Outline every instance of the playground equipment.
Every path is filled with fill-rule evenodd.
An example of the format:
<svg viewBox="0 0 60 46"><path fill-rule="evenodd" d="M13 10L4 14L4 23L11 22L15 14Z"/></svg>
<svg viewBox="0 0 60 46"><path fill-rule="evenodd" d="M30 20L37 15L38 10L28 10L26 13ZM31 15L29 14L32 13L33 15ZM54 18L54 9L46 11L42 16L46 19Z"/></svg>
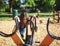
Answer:
<svg viewBox="0 0 60 46"><path fill-rule="evenodd" d="M48 18L47 25L47 31L50 36L55 39L60 40L60 37L54 35L50 32L48 27L49 27L50 18L49 20Z"/></svg>
<svg viewBox="0 0 60 46"><path fill-rule="evenodd" d="M32 34L30 35L28 35L28 26L27 24L26 33L26 40L25 45L27 46L31 45L29 46L33 46L33 42L34 36L34 25L32 21L30 22L32 26L32 27L30 25L30 28L32 28L31 30Z"/></svg>
<svg viewBox="0 0 60 46"><path fill-rule="evenodd" d="M18 19L16 17L15 21L16 23L16 27L15 32L14 30L11 34L7 34L5 33L0 31L0 35L4 37L9 37L13 35L17 32L19 26L18 25Z"/></svg>
<svg viewBox="0 0 60 46"><path fill-rule="evenodd" d="M57 11L53 11L53 20L57 20L58 24L59 23L60 17L60 11L56 12ZM57 19L56 17L57 15Z"/></svg>
<svg viewBox="0 0 60 46"><path fill-rule="evenodd" d="M33 46L33 43L34 39L33 41L34 37L34 30L37 31L36 21L36 17L32 17L32 15L29 21L30 21L30 27L32 34L30 35L28 35L28 25L27 27L26 31L27 29L26 34L26 43L25 41L26 46L30 46L28 45Z"/></svg>
<svg viewBox="0 0 60 46"><path fill-rule="evenodd" d="M13 20L15 16L18 16L18 10L17 9L13 9Z"/></svg>
<svg viewBox="0 0 60 46"><path fill-rule="evenodd" d="M48 34L46 36L42 42L39 46L48 46L55 40L53 39L60 40L60 37L53 35L49 30L49 28L50 18L48 18L46 27L47 31Z"/></svg>
<svg viewBox="0 0 60 46"><path fill-rule="evenodd" d="M24 45L29 46L29 45L32 46L33 45L34 31L36 29L34 28L35 25L34 24L31 19L27 21L30 21L30 24L31 25L30 28L32 33L32 35L28 35L28 22L27 22L27 25L26 25L26 39L25 42L22 40L21 35L20 38L18 36L16 32L17 32L17 30L19 30L19 22L18 22L18 19L16 17L15 22L16 22L16 25L14 26L13 32L11 34L6 34L6 33L0 31L0 35L4 37L10 37L10 35L17 45L22 45L23 43ZM31 28L32 28L32 29ZM25 43L25 44L24 43Z"/></svg>
<svg viewBox="0 0 60 46"><path fill-rule="evenodd" d="M35 30L35 27L36 25L35 25L36 23L35 24L32 22L32 18L30 20L27 20L30 21L30 26L32 33L31 35L28 35L28 25L26 26L26 39L24 43L23 39L21 38L21 36L19 37L18 34L16 33L19 27L18 25L19 24L17 19L15 19L16 25L14 26L13 32L11 34L6 34L0 31L0 35L4 37L10 37L11 36L11 37L17 45L19 45L19 46L22 45L22 46L35 46L35 45L33 45L33 40L34 40L34 30ZM49 22L50 22L50 19L47 20L47 27L46 26L48 34L44 39L41 44L39 46L49 46L51 44L51 42L53 42L54 39L60 40L60 37L53 35L49 30L48 26L49 27ZM36 18L35 18L36 19ZM36 21L36 20L35 20ZM27 24L28 24L28 23Z"/></svg>
<svg viewBox="0 0 60 46"><path fill-rule="evenodd" d="M36 20L36 16L31 16L30 20L34 23L34 28L36 32L37 30ZM30 28L31 26L32 27L31 23L30 24ZM31 29L32 29L33 28L31 28Z"/></svg>

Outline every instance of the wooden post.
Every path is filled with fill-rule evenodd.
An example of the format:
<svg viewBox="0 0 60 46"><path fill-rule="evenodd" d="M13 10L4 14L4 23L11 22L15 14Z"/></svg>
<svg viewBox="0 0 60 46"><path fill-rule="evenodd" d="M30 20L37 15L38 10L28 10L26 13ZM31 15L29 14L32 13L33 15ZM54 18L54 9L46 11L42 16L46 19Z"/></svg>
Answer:
<svg viewBox="0 0 60 46"><path fill-rule="evenodd" d="M56 15L54 10L53 13L53 21L55 19L55 15Z"/></svg>
<svg viewBox="0 0 60 46"><path fill-rule="evenodd" d="M60 15L60 11L58 11L58 22L59 24Z"/></svg>

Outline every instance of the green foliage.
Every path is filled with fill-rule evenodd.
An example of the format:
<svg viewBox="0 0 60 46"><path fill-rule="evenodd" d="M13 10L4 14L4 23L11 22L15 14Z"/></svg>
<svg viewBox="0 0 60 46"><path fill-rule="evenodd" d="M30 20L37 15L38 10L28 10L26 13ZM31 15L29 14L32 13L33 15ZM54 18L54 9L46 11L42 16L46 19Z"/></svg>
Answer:
<svg viewBox="0 0 60 46"><path fill-rule="evenodd" d="M41 9L43 10L41 11L51 11L55 6L55 1L57 0L37 0L37 4L35 1L36 0L25 0L26 6L29 7L35 7ZM0 9L3 8L8 8L10 6L8 6L5 4L4 4L2 0L0 0ZM16 8L20 7L20 3L21 4L19 0L15 0L17 5L19 6ZM59 1L58 0L58 2L59 2Z"/></svg>
<svg viewBox="0 0 60 46"><path fill-rule="evenodd" d="M56 11L60 11L60 0L56 0L56 5L55 9Z"/></svg>
<svg viewBox="0 0 60 46"><path fill-rule="evenodd" d="M0 9L4 7L4 5L2 1L0 1Z"/></svg>
<svg viewBox="0 0 60 46"><path fill-rule="evenodd" d="M0 13L5 11L6 6L4 2L1 0L0 3Z"/></svg>
<svg viewBox="0 0 60 46"><path fill-rule="evenodd" d="M36 5L34 1L35 0L29 0L26 2L26 6L29 7L35 7Z"/></svg>
<svg viewBox="0 0 60 46"><path fill-rule="evenodd" d="M36 4L39 9L43 11L52 11L52 10L55 6L55 1L57 0L40 0L36 1Z"/></svg>
<svg viewBox="0 0 60 46"><path fill-rule="evenodd" d="M55 4L55 0L45 0L45 6L47 11L49 11L53 9Z"/></svg>
<svg viewBox="0 0 60 46"><path fill-rule="evenodd" d="M51 6L55 5L55 0L50 0L50 5L53 5Z"/></svg>
<svg viewBox="0 0 60 46"><path fill-rule="evenodd" d="M55 0L50 0L49 3L50 7L53 9L55 6Z"/></svg>

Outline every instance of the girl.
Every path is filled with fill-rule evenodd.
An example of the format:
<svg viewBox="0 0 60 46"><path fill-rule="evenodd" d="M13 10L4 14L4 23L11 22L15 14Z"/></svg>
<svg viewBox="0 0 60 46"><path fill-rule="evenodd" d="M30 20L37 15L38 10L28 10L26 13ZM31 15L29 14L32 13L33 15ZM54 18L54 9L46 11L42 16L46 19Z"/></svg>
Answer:
<svg viewBox="0 0 60 46"><path fill-rule="evenodd" d="M28 20L28 16L27 16L26 12L22 12L19 17L20 21L20 25L19 23L20 27L19 28L21 36L22 36L22 39L24 37L24 33L26 30L26 24Z"/></svg>

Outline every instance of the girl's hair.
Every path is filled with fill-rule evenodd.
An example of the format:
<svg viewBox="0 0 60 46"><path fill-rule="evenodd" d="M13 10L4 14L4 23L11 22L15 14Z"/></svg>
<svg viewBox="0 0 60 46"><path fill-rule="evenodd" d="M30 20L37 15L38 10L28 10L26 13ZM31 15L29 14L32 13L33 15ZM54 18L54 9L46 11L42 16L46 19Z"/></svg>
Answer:
<svg viewBox="0 0 60 46"><path fill-rule="evenodd" d="M21 12L20 17L19 15L20 20L23 20L24 17L27 17L28 20L28 17L26 12Z"/></svg>

